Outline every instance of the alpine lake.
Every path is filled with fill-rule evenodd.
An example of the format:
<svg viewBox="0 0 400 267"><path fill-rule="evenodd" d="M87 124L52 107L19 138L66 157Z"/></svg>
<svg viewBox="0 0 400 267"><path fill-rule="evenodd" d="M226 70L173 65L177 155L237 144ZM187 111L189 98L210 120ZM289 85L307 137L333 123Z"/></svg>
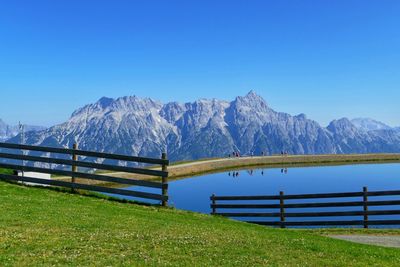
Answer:
<svg viewBox="0 0 400 267"><path fill-rule="evenodd" d="M400 190L400 163L381 163L376 164L341 165L335 166L279 167L249 168L202 175L174 180L170 180L168 189L169 201L169 206L180 209L209 214L211 213L210 202L210 195L226 196L279 195L280 190L287 194L343 193L348 192L361 192L365 186L370 191ZM160 190L134 186L127 189L158 193ZM396 199L396 196L374 197L374 200L389 200ZM389 215L385 219L400 220L400 215ZM351 207L341 207L335 209L340 211L355 210ZM112 195L116 197L139 201L142 199ZM358 201L360 197L346 198L346 201ZM316 208L312 211L329 211L329 208ZM388 209L388 207L375 207L375 209ZM301 202L313 202L312 198ZM399 208L399 206L391 206L390 208ZM356 219L350 216L345 219ZM330 199L325 202L338 200ZM331 218L339 220L344 218ZM252 203L241 201L241 203ZM297 209L303 212L304 209ZM379 219L380 215L374 218ZM236 218L240 220L245 218Z"/></svg>

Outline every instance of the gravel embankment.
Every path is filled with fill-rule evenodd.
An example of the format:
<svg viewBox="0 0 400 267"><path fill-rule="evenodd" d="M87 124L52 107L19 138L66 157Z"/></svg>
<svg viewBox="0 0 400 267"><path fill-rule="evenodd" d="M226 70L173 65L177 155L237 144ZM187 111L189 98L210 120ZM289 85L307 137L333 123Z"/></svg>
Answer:
<svg viewBox="0 0 400 267"><path fill-rule="evenodd" d="M330 235L332 238L344 240L358 243L374 245L388 247L393 247L400 248L400 236L383 236L363 235Z"/></svg>

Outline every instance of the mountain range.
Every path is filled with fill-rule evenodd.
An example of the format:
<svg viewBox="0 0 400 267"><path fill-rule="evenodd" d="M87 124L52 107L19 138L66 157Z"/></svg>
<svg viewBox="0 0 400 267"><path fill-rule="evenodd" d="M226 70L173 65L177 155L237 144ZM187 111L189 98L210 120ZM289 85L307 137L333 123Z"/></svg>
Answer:
<svg viewBox="0 0 400 267"><path fill-rule="evenodd" d="M130 96L114 99L104 97L93 103L76 110L66 122L44 130L27 132L26 139L27 144L60 147L72 147L72 143L77 143L80 149L142 156L159 157L162 151L167 151L170 159L174 161L214 157L225 157L234 151L238 151L243 155L258 155L263 152L269 154L279 154L283 151L293 154L382 153L400 152L400 130L370 119L359 119L351 120L344 118L332 121L326 128L315 121L307 118L305 114L294 116L273 110L262 97L251 91L247 95L237 97L232 101L201 99L191 103L170 102L165 104L151 99ZM19 135L7 140L13 143L19 143Z"/></svg>

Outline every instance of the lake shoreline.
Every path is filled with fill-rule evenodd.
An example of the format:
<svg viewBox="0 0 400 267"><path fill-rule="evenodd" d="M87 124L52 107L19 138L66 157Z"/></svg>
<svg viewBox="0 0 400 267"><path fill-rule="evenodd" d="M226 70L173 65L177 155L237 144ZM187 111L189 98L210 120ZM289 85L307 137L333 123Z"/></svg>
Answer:
<svg viewBox="0 0 400 267"><path fill-rule="evenodd" d="M309 155L265 156L244 157L224 158L219 158L193 161L189 162L178 162L174 163L168 167L169 176L168 180L175 180L207 174L233 170L237 170L245 168L275 168L306 167L342 165L361 164L372 164L395 163L400 163L400 154L340 154L336 155ZM118 172L106 173L106 175L117 177L130 179L151 180L157 181L161 179L156 177L144 175ZM76 178L77 182L88 184L102 184L105 182ZM71 177L58 177L53 179L69 181ZM150 168L152 169L160 169L159 168Z"/></svg>
<svg viewBox="0 0 400 267"><path fill-rule="evenodd" d="M168 169L170 178L174 179L201 175L201 174L212 173L243 168L276 167L296 167L319 166L345 165L354 164L390 163L400 162L400 154L348 154L346 155L299 155L277 156L238 157L230 158L203 160L180 164L171 165Z"/></svg>

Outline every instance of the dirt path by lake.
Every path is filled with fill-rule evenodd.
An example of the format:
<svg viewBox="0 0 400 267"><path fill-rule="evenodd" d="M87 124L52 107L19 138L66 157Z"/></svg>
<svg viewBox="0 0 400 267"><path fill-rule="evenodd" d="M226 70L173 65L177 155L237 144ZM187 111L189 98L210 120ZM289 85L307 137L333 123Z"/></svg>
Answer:
<svg viewBox="0 0 400 267"><path fill-rule="evenodd" d="M400 236L383 236L363 235L330 235L332 238L344 240L358 243L374 245L387 247L391 247L400 248Z"/></svg>

